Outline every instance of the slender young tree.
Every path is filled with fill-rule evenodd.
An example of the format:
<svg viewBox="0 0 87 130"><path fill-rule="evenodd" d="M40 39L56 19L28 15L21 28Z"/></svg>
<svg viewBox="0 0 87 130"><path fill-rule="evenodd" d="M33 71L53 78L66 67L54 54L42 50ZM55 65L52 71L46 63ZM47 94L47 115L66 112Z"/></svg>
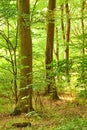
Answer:
<svg viewBox="0 0 87 130"><path fill-rule="evenodd" d="M16 6L13 6L10 8L9 9L10 5L10 1L8 0L5 2L6 1L1 1L1 4L0 2L2 9L3 10L0 12L2 15L1 20L2 18L1 22L2 21L0 26L3 26L2 22L3 23L4 23L5 28L0 28L0 36L4 39L5 43L4 45L3 43L3 47L4 47L6 51L6 55L5 52L3 55L3 52L0 56L1 57L5 59L9 64L10 66L11 64L11 69L9 66L9 69L6 69L6 67L2 67L3 69L8 71L13 75L11 79L11 85L13 86L12 89L13 94L14 96L15 102L16 104L18 99L17 90L17 54L18 38L18 31L17 26L14 25L16 24L12 24L11 20L10 22L10 17L13 21L12 17L16 15L15 14L14 11L11 15L10 12L12 12L14 9L16 12L16 8L13 8ZM14 34L13 31L11 29L13 26L14 30ZM14 41L12 40L13 36L15 40ZM3 11L5 10L9 10L8 11ZM5 13L4 15L4 12L6 12ZM4 8L3 6L4 4ZM2 14L1 12L3 12Z"/></svg>
<svg viewBox="0 0 87 130"><path fill-rule="evenodd" d="M69 82L69 49L70 35L70 11L69 7L68 0L67 0L65 4L63 3L61 6L61 23L62 35L63 41L66 46L64 54L64 58L66 59L66 74L67 82ZM64 20L64 9L66 12L66 24L63 23L65 23Z"/></svg>
<svg viewBox="0 0 87 130"><path fill-rule="evenodd" d="M84 56L85 52L84 44L85 42L85 37L84 39L85 30L84 17L84 11L86 3L86 0L83 0L82 3L81 15L82 15L81 23L82 27L82 33L83 37L82 40L83 46L82 53Z"/></svg>
<svg viewBox="0 0 87 130"><path fill-rule="evenodd" d="M32 110L32 41L31 37L30 22L30 0L18 0L18 4L19 18L18 23L19 27L19 31L20 45L20 51L21 59L20 76L20 87L18 99L18 104L17 104L19 108L21 111L22 112L28 112Z"/></svg>
<svg viewBox="0 0 87 130"><path fill-rule="evenodd" d="M86 0L82 0L82 4L81 13L82 18L81 18L82 32L82 64L84 63L85 49L85 37L84 39L85 30L84 17L84 13L86 2ZM81 73L82 76L83 81L84 79L84 65L82 65L82 74Z"/></svg>
<svg viewBox="0 0 87 130"><path fill-rule="evenodd" d="M61 24L62 34L62 38L65 45L65 31L64 18L64 4L62 4L61 7Z"/></svg>
<svg viewBox="0 0 87 130"><path fill-rule="evenodd" d="M66 42L65 40L66 44L65 54L66 64L66 74L67 82L71 81L70 80L69 75L69 49L70 35L70 11L69 7L68 0L67 1L65 5L66 13Z"/></svg>

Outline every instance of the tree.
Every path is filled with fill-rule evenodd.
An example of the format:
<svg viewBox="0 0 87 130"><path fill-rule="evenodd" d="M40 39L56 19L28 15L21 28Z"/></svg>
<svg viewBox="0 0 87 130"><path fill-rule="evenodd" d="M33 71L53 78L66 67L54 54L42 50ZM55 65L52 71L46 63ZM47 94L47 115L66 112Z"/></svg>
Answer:
<svg viewBox="0 0 87 130"><path fill-rule="evenodd" d="M61 5L61 23L62 33L63 41L66 46L65 52L65 56L64 54L66 61L66 77L68 83L70 79L69 78L69 49L70 35L70 24L71 26L70 19L70 11L69 7L68 0L66 2L66 3ZM64 20L64 7L65 7L66 15L66 25L65 27ZM64 5L65 5L65 6L64 6Z"/></svg>
<svg viewBox="0 0 87 130"><path fill-rule="evenodd" d="M65 51L66 65L66 73L67 81L69 82L70 81L69 76L69 49L70 35L70 12L69 7L68 0L67 1L66 5L65 3L66 11L66 47Z"/></svg>
<svg viewBox="0 0 87 130"><path fill-rule="evenodd" d="M53 84L55 84L54 80L55 81L54 77L52 71L53 73L53 64L52 66L53 60L53 54L54 40L54 32L55 18L55 12L56 4L56 0L52 1L54 0L49 0L48 7L48 17L47 30L47 34L46 49L46 62L45 60L46 64L46 74L47 88L47 92L49 95L52 90L53 94L53 98L57 97L57 93L55 85ZM53 87L53 91L52 89Z"/></svg>
<svg viewBox="0 0 87 130"><path fill-rule="evenodd" d="M24 0L26 1L20 0L18 0L18 4L19 18L18 23L19 27L19 31L20 45L20 52L21 58L20 75L20 87L18 101L17 106L21 111L22 112L28 112L32 110L32 41L31 37L30 20L30 0Z"/></svg>
<svg viewBox="0 0 87 130"><path fill-rule="evenodd" d="M12 1L8 0L5 2L6 1L1 1L0 5L2 8L1 7L0 12L1 17L0 19L1 23L0 28L1 26L0 31L0 35L1 39L2 39L5 41L0 43L1 48L0 49L4 49L4 53L1 53L0 56L2 58L6 61L9 67L8 70L6 66L3 66L0 68L6 71L10 72L10 74L9 74L11 78L10 77L11 86L15 100L16 104L18 99L17 90L17 68L18 70L17 61L18 57L17 56L18 38L18 29L16 25L16 18L15 20L16 16L15 18L17 10L17 9L15 5L15 4L14 2L11 6L10 2ZM13 86L12 88L12 84L13 82ZM1 27L5 26L4 27L4 28ZM14 27L14 31L13 29Z"/></svg>
<svg viewBox="0 0 87 130"><path fill-rule="evenodd" d="M83 56L82 62L84 63L85 49L85 39L84 34L85 36L85 30L84 17L84 13L86 2L86 0L82 0L82 4L81 13L82 19L81 17L81 21L82 35L82 58ZM82 78L84 81L84 65L82 65Z"/></svg>

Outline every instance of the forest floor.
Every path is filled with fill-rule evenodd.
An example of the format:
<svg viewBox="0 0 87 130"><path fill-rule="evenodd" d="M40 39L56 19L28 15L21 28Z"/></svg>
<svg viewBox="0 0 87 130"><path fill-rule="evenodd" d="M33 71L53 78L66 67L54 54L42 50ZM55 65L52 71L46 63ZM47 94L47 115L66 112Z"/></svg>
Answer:
<svg viewBox="0 0 87 130"><path fill-rule="evenodd" d="M36 111L31 112L28 114L23 114L19 116L10 116L9 113L11 111L8 111L9 104L4 102L0 102L0 108L3 108L3 111L0 111L0 130L87 130L87 103L84 99L84 101L80 100L78 103L73 97L68 94L63 94L61 95L60 96L60 100L51 100L47 97L41 96L37 97L37 101L36 99L35 104L36 102L35 107ZM12 125L16 123L21 123L24 122L30 122L31 124L31 126L23 127L15 128L17 127ZM0 97L2 100L6 100L6 97ZM40 105L37 105L38 104ZM3 105L5 106L2 106Z"/></svg>

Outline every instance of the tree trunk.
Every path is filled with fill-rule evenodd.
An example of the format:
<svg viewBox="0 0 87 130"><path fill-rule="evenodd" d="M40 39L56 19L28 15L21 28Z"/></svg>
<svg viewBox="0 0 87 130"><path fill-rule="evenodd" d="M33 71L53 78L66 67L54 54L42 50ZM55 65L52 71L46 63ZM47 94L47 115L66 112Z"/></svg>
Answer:
<svg viewBox="0 0 87 130"><path fill-rule="evenodd" d="M59 62L59 47L58 34L58 28L56 26L56 46L54 52L54 53L56 57L57 62Z"/></svg>
<svg viewBox="0 0 87 130"><path fill-rule="evenodd" d="M18 100L18 106L21 110L21 112L28 112L32 110L32 41L31 37L30 22L30 0L20 0L18 1L19 17L19 30L20 44L21 48L20 50L21 56L21 60L20 75L20 88Z"/></svg>
<svg viewBox="0 0 87 130"><path fill-rule="evenodd" d="M83 66L84 62L85 50L85 38L84 37L85 31L84 18L84 11L86 3L86 0L82 0L82 6L81 13L82 17L81 21L82 29L82 72L81 77L82 75L82 80L84 80L84 70L85 72L84 68L84 64Z"/></svg>
<svg viewBox="0 0 87 130"><path fill-rule="evenodd" d="M68 83L70 81L70 78L69 78L69 41L70 41L70 10L69 10L69 4L68 4L68 0L67 1L64 6L64 4L61 5L61 28L62 28L62 38L63 38L63 41L66 46L66 48L64 53L64 57L66 61L66 78ZM64 9L66 10L66 26L64 25ZM66 28L65 28L66 27Z"/></svg>
<svg viewBox="0 0 87 130"><path fill-rule="evenodd" d="M70 15L69 11L70 13L69 7L68 0L66 4L65 3L66 11L66 42L65 40L66 44L65 54L66 64L66 74L67 82L71 81L70 80L69 75L69 48L70 34Z"/></svg>
<svg viewBox="0 0 87 130"><path fill-rule="evenodd" d="M54 86L55 82L55 79L52 72L53 72L53 65L52 67L53 59L53 54L54 40L54 28L55 22L54 24L55 20L54 11L56 7L56 0L49 0L48 9L48 18L47 31L47 35L46 50L46 74L47 88L47 92L46 90L47 94L50 94L52 90L53 95L53 99L55 97L57 97L57 91L55 87L54 88L55 84Z"/></svg>
<svg viewBox="0 0 87 130"><path fill-rule="evenodd" d="M65 45L65 32L64 19L64 4L62 4L61 7L61 23L62 35L63 41Z"/></svg>

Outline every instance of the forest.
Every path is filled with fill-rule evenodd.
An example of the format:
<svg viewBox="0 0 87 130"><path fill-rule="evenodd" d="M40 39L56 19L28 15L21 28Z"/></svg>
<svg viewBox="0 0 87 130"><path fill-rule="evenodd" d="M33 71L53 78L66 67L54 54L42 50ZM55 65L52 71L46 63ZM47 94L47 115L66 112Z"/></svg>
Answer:
<svg viewBox="0 0 87 130"><path fill-rule="evenodd" d="M0 130L87 130L87 0L0 0Z"/></svg>

